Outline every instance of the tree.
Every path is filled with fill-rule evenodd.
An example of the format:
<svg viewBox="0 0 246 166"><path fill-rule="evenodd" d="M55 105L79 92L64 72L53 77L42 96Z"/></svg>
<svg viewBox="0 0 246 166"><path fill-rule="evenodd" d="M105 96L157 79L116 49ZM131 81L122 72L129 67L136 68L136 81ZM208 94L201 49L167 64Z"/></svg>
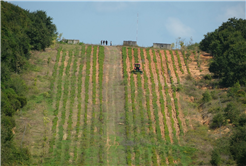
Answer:
<svg viewBox="0 0 246 166"><path fill-rule="evenodd" d="M240 81L236 82L233 86L228 89L227 94L228 97L232 97L233 98L238 97L238 94L241 88L239 82Z"/></svg>
<svg viewBox="0 0 246 166"><path fill-rule="evenodd" d="M175 44L173 42L171 45L172 50L174 48Z"/></svg>
<svg viewBox="0 0 246 166"><path fill-rule="evenodd" d="M213 62L210 64L209 71L222 78L222 84L225 86L231 86L238 81L242 85L246 85L246 70L246 20L233 18L230 18L227 22L223 23L220 27L213 32L210 32L205 35L203 40L201 41L199 46L201 50L211 53L213 57Z"/></svg>
<svg viewBox="0 0 246 166"><path fill-rule="evenodd" d="M29 16L30 17L32 21L32 25L31 28L28 29L27 33L30 39L30 42L33 47L32 48L32 49L39 50L43 50L47 47L51 45L52 43L53 38L57 35L56 28L57 27L53 24L52 23L52 19L51 17L47 17L46 13L43 11L35 11L37 12L30 13Z"/></svg>
<svg viewBox="0 0 246 166"><path fill-rule="evenodd" d="M237 162L238 166L245 166L246 160L246 129L246 125L242 126L244 127L237 127L234 133L231 138L230 145L230 150L232 155L236 162Z"/></svg>
<svg viewBox="0 0 246 166"><path fill-rule="evenodd" d="M221 112L218 113L213 117L213 121L211 125L211 128L215 128L220 127L223 125L226 125L227 123L226 119L225 118Z"/></svg>
<svg viewBox="0 0 246 166"><path fill-rule="evenodd" d="M221 159L219 151L216 149L215 148L212 152L211 159L210 161L211 165L216 166L217 166L221 163Z"/></svg>
<svg viewBox="0 0 246 166"><path fill-rule="evenodd" d="M201 95L203 96L202 101L205 103L211 101L212 98L210 93L208 92L210 91L206 91Z"/></svg>
<svg viewBox="0 0 246 166"><path fill-rule="evenodd" d="M240 110L238 110L235 104L231 103L229 103L225 109L224 111L225 113L225 117L228 119L230 119L230 122L234 124L238 124L239 120L240 112Z"/></svg>

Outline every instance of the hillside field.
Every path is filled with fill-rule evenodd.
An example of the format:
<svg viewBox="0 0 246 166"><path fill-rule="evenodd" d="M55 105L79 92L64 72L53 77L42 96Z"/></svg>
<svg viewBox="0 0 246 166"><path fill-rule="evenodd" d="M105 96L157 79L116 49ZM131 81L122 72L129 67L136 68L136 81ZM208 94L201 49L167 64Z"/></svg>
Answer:
<svg viewBox="0 0 246 166"><path fill-rule="evenodd" d="M190 53L190 59L185 58L187 53L179 50L164 50L149 48L116 46L80 45L59 44L42 52L33 52L30 61L33 66L33 71L23 76L27 80L30 91L28 105L16 114L16 123L18 127L14 129L16 143L29 148L32 155L32 163L46 165L181 165L188 165L192 163L192 158L196 152L195 148L184 143L183 139L188 131L193 129L192 117L184 111L181 102L185 98L179 91L179 87L186 81L186 77L197 79L208 73L207 62L211 57L206 54ZM140 63L143 74L133 74L134 63Z"/></svg>

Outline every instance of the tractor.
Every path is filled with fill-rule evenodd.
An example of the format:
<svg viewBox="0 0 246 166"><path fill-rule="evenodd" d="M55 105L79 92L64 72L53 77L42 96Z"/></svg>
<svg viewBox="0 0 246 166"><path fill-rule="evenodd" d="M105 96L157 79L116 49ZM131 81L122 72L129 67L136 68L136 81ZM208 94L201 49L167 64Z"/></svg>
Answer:
<svg viewBox="0 0 246 166"><path fill-rule="evenodd" d="M136 74L138 71L141 75L142 73L141 68L139 63L135 63L134 66L134 70L132 70L132 73Z"/></svg>

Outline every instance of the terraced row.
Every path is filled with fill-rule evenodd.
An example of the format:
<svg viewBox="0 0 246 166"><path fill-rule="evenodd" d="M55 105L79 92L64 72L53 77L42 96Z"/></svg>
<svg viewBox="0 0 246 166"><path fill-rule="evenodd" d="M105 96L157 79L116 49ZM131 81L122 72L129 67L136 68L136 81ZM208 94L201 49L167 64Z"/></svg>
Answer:
<svg viewBox="0 0 246 166"><path fill-rule="evenodd" d="M103 141L100 137L103 133L103 124L104 122L102 110L102 87L104 55L104 47L92 46L86 46L84 45L80 48L77 47L73 49L67 50L60 48L57 51L57 59L54 68L53 76L51 84L51 89L57 94L52 97L54 113L54 118L52 122L52 134L50 141L49 157L47 157L46 162L56 165L88 164L103 163L103 157L104 152ZM99 133L95 131L99 129Z"/></svg>
<svg viewBox="0 0 246 166"><path fill-rule="evenodd" d="M125 86L126 133L128 141L132 141L134 145L126 147L127 159L128 165L134 164L135 165L150 165L150 163L154 165L160 165L173 164L174 160L178 158L174 156L175 151L164 146L171 143L179 145L179 137L183 135L184 131L183 128L187 128L184 122L184 119L180 119L177 95L176 89L176 85L180 83L179 75L176 66L178 66L183 75L185 73L183 67L186 71L186 67L182 65L179 53L170 51L171 56L168 56L165 50L158 50L134 48L135 49L122 47L123 67ZM140 63L142 67L143 73L142 75L138 74L135 75L130 73L132 72L134 63ZM176 82L173 81L174 76ZM169 84L166 80L170 80ZM170 65L171 59L172 61L171 65Z"/></svg>

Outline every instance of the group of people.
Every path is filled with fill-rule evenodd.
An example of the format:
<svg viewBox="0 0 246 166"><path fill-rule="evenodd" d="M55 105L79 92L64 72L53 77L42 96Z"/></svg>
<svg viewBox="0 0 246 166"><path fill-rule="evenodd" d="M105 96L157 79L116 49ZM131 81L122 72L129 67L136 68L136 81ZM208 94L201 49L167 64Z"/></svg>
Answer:
<svg viewBox="0 0 246 166"><path fill-rule="evenodd" d="M108 43L107 39L105 42L105 40L101 40L101 45L107 45ZM112 41L110 41L110 46L112 46Z"/></svg>

